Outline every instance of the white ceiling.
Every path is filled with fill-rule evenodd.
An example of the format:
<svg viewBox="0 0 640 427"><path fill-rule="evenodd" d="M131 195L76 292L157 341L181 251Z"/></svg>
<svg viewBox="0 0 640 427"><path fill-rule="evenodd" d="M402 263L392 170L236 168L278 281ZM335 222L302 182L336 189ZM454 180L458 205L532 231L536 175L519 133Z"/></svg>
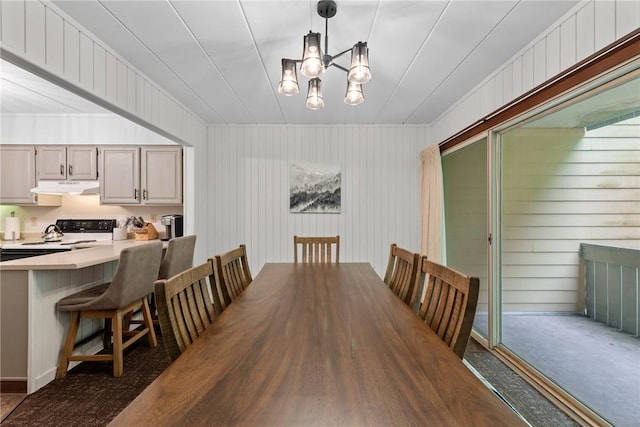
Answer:
<svg viewBox="0 0 640 427"><path fill-rule="evenodd" d="M346 76L342 70L332 67L323 76L325 108L319 112L305 109L306 77L298 74L302 93L291 98L277 94L281 58L301 58L303 35L310 30L325 33L324 19L316 14L316 0L198 0L146 0L142 1L54 0L55 4L140 70L209 124L401 124L429 124L465 94L567 12L578 1L510 0L488 1L406 1L398 0L356 1L350 0L338 1L338 14L329 20L329 53L333 55L350 47L358 41L368 41L373 79L364 86L365 102L357 107L343 104ZM3 90L2 109L6 113L12 103ZM345 55L336 61L347 67L349 58Z"/></svg>
<svg viewBox="0 0 640 427"><path fill-rule="evenodd" d="M0 60L0 113L7 114L112 114L107 110L91 102L45 80L5 60Z"/></svg>

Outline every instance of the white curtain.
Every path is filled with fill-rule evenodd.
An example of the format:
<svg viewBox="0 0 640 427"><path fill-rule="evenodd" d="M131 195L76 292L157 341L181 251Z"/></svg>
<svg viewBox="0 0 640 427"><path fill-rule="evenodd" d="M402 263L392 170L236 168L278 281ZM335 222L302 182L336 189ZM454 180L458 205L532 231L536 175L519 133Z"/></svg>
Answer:
<svg viewBox="0 0 640 427"><path fill-rule="evenodd" d="M433 145L423 149L420 153L420 159L422 163L421 172L421 215L422 219L421 234L421 253L434 262L443 263L444 207L444 197L442 169L439 145Z"/></svg>

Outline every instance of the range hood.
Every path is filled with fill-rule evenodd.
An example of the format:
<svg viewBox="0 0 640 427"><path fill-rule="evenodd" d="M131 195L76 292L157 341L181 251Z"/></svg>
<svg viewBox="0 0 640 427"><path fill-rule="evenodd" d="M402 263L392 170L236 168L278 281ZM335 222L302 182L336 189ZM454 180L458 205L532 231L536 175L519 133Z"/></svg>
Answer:
<svg viewBox="0 0 640 427"><path fill-rule="evenodd" d="M75 195L94 194L98 194L100 188L99 181L37 181L37 187L30 189L31 193L57 195Z"/></svg>

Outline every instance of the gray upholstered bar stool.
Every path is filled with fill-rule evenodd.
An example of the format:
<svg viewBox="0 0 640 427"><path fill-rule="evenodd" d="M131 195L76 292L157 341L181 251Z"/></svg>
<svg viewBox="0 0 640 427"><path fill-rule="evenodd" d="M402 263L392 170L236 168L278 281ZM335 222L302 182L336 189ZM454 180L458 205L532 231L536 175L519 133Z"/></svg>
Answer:
<svg viewBox="0 0 640 427"><path fill-rule="evenodd" d="M194 250L196 241L196 235L189 235L187 236L177 237L169 240L167 248L159 269L158 279L167 279L192 267L193 265Z"/></svg>
<svg viewBox="0 0 640 427"><path fill-rule="evenodd" d="M192 267L196 240L196 235L189 235L174 238L168 241L168 245L160 265L157 280L168 279ZM154 294L152 294L150 300L150 309L154 324L159 324Z"/></svg>
<svg viewBox="0 0 640 427"><path fill-rule="evenodd" d="M147 336L149 345L153 347L158 345L149 309L147 298L153 291L154 283L158 275L162 254L162 243L158 241L127 248L122 250L117 268L110 283L79 292L61 299L57 304L58 311L72 312L67 335L55 378L62 378L66 375L69 361L100 361L109 360L113 361L113 377L120 377L123 372L123 351L140 338ZM73 354L77 334L81 318L105 318L105 327L112 329L113 345L104 345L112 352L92 355ZM123 330L123 316L141 307L145 325L133 331ZM123 342L125 335L127 340Z"/></svg>

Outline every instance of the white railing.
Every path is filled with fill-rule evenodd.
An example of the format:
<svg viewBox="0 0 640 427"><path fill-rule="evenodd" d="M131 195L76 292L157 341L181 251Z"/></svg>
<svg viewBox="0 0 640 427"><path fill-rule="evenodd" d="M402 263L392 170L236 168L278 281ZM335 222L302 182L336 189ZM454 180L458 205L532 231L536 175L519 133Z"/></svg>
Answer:
<svg viewBox="0 0 640 427"><path fill-rule="evenodd" d="M586 311L588 316L607 325L638 336L640 331L640 250L587 244L580 244L580 257L585 279Z"/></svg>

